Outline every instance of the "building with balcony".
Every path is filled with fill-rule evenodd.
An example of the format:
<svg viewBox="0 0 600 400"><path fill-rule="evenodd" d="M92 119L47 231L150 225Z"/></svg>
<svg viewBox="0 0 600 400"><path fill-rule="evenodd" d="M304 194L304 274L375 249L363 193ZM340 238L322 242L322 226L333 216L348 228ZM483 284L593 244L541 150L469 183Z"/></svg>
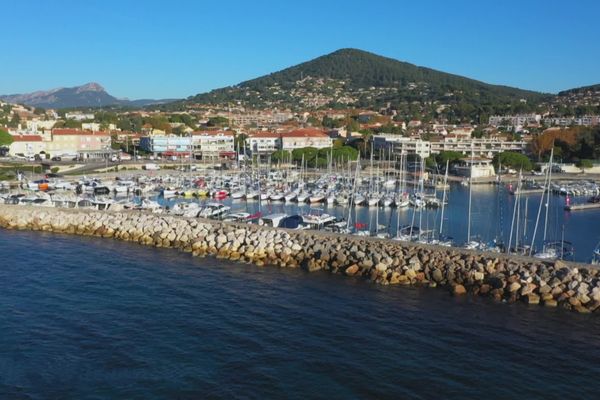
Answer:
<svg viewBox="0 0 600 400"><path fill-rule="evenodd" d="M232 131L201 131L197 132L192 132L192 144L195 157L199 156L204 160L215 160L227 158L232 159L236 157L235 144L235 137Z"/></svg>
<svg viewBox="0 0 600 400"><path fill-rule="evenodd" d="M294 130L289 132L281 133L281 146L282 150L291 151L295 149L310 147L317 148L317 149L331 147L333 142L330 136L323 131L317 129L307 128Z"/></svg>

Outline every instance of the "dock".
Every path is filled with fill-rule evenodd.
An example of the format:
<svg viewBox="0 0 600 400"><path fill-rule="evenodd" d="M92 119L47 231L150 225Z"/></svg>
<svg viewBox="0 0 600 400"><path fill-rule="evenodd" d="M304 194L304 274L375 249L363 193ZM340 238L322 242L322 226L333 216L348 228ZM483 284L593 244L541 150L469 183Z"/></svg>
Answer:
<svg viewBox="0 0 600 400"><path fill-rule="evenodd" d="M540 194L545 192L545 189L543 188L536 188L532 189L525 189L510 191L510 194L514 195L518 194L522 195L535 194Z"/></svg>
<svg viewBox="0 0 600 400"><path fill-rule="evenodd" d="M600 203L586 203L582 204L574 204L565 206L564 209L567 211L574 211L585 210L596 209L600 209Z"/></svg>

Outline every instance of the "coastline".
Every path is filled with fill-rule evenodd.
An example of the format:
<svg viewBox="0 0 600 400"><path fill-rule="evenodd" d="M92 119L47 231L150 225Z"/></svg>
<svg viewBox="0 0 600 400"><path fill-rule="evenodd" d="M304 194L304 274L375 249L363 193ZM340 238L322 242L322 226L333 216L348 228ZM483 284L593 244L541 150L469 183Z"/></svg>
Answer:
<svg viewBox="0 0 600 400"><path fill-rule="evenodd" d="M0 228L41 231L110 238L156 247L175 248L196 256L209 256L262 266L302 268L310 272L321 270L369 281L378 284L416 285L446 288L456 295L472 294L491 297L496 300L511 303L518 301L552 307L560 307L582 313L600 311L600 274L597 266L560 261L547 262L533 258L395 241L386 239L366 238L323 232L277 229L260 226L128 211L115 212L2 205L0 209Z"/></svg>

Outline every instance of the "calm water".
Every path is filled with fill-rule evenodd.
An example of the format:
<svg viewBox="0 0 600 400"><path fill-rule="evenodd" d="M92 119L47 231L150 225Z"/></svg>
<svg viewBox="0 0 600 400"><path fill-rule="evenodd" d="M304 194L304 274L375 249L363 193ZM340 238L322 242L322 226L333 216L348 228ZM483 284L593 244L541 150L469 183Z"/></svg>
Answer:
<svg viewBox="0 0 600 400"><path fill-rule="evenodd" d="M516 198L508 192L508 187L493 185L474 185L472 191L471 238L477 238L487 243L498 238L508 245ZM600 240L600 209L572 212L564 211L565 196L552 195L549 204L546 240L564 240L572 242L575 248L574 261L589 262L593 251ZM440 231L441 209L433 209L425 210L421 213L409 207L398 210L391 208L357 207L352 213L351 220L365 225L374 231L378 223L387 226L390 233L395 236L397 225L414 224L428 230ZM448 204L444 212L443 234L454 238L456 244L466 243L467 237L469 188L455 184L447 194ZM536 219L539 209L541 194L521 196L518 223L518 242L531 245ZM273 202L263 202L261 206L264 214L284 212L290 213L306 213L312 207L308 204ZM244 211L255 213L259 208L259 202L255 200L250 202L229 199L224 202L232 207L232 211ZM545 207L541 212L539 225L534 246L537 250L542 247L545 216ZM328 207L325 203L317 206L336 216L348 218L347 208L338 206ZM573 203L584 203L589 196L579 196L572 199ZM515 222L512 244L515 245L517 221ZM442 193L438 193L438 197L442 199ZM169 200L170 203L181 200ZM207 200L193 200L202 202Z"/></svg>
<svg viewBox="0 0 600 400"><path fill-rule="evenodd" d="M120 399L289 398L406 398L524 398L531 399L596 398L600 389L600 320L597 315L581 315L534 306L496 304L487 299L453 298L442 290L374 286L365 282L326 274L239 265L212 259L197 259L174 250L149 248L110 240L0 230L0 399Z"/></svg>

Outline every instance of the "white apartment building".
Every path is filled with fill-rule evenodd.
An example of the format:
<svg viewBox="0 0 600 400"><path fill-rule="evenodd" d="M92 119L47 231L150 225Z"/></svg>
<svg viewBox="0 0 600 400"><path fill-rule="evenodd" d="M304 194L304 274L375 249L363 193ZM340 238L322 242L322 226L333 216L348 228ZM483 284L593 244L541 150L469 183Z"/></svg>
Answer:
<svg viewBox="0 0 600 400"><path fill-rule="evenodd" d="M26 129L31 132L34 132L40 130L49 130L53 128L57 121L58 120L27 120L26 123Z"/></svg>
<svg viewBox="0 0 600 400"><path fill-rule="evenodd" d="M195 155L201 155L202 159L234 158L236 154L235 149L235 138L233 132L223 131L201 131L201 132L192 132L192 144Z"/></svg>
<svg viewBox="0 0 600 400"><path fill-rule="evenodd" d="M431 154L431 143L428 141L424 141L420 139L416 139L399 135L389 134L379 134L372 136L374 150L378 151L382 149L385 151L391 148L394 153L399 154L416 154L423 158L428 158Z"/></svg>
<svg viewBox="0 0 600 400"><path fill-rule="evenodd" d="M279 133L269 132L258 132L249 136L247 140L250 150L253 154L257 154L261 155L265 154L270 154L280 149L281 149L281 139Z"/></svg>
<svg viewBox="0 0 600 400"><path fill-rule="evenodd" d="M262 125L279 124L287 121L293 118L294 115L292 113L284 112L257 112L255 113L232 114L230 117L232 123L238 126L245 126L254 124L259 126Z"/></svg>
<svg viewBox="0 0 600 400"><path fill-rule="evenodd" d="M308 128L282 133L281 136L281 148L284 150L291 151L295 149L310 147L317 148L317 149L331 147L332 143L332 139L327 134L320 130Z"/></svg>
<svg viewBox="0 0 600 400"><path fill-rule="evenodd" d="M69 112L65 114L65 118L68 119L79 121L89 120L93 120L95 117L93 113L70 112Z"/></svg>
<svg viewBox="0 0 600 400"><path fill-rule="evenodd" d="M503 116L497 115L489 117L489 125L497 127L500 126L510 126L514 127L523 126L526 124L538 124L541 120L541 115L537 114L523 114L519 115L509 115Z"/></svg>
<svg viewBox="0 0 600 400"><path fill-rule="evenodd" d="M485 157L492 158L495 154L507 151L522 152L526 150L527 143L523 141L510 141L500 138L479 138L481 139L463 137L447 136L426 141L416 138L405 137L397 135L387 134L372 135L373 144L374 148L378 150L382 148L387 149L392 148L394 153L401 154L417 154L423 157L428 157L432 154L438 154L443 151L453 151L477 157Z"/></svg>
<svg viewBox="0 0 600 400"><path fill-rule="evenodd" d="M596 115L586 115L579 117L559 117L545 118L543 121L545 125L550 126L569 126L573 125L580 126L591 126L600 125L600 116Z"/></svg>

